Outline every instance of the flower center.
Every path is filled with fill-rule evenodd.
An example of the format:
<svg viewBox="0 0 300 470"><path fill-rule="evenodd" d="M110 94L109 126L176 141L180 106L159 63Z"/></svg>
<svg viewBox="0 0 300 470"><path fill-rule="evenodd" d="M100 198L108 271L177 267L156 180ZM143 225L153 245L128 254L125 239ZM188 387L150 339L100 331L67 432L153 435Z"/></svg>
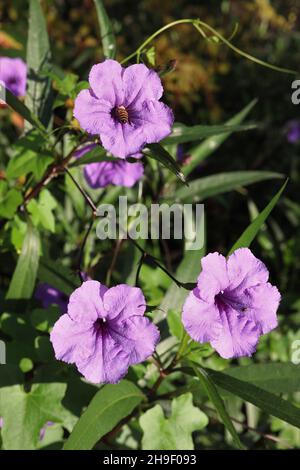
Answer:
<svg viewBox="0 0 300 470"><path fill-rule="evenodd" d="M239 299L232 295L230 295L230 292L227 292L223 290L218 294L216 295L215 300L216 304L220 306L218 307L224 308L229 307L236 311L240 313L242 313L246 312L247 308L246 306L241 303Z"/></svg>
<svg viewBox="0 0 300 470"><path fill-rule="evenodd" d="M103 330L107 325L107 321L106 318L101 318L99 317L96 321L94 325L97 331Z"/></svg>
<svg viewBox="0 0 300 470"><path fill-rule="evenodd" d="M123 106L119 106L115 108L115 113L114 113L116 117L121 124L129 123L129 115L127 109Z"/></svg>

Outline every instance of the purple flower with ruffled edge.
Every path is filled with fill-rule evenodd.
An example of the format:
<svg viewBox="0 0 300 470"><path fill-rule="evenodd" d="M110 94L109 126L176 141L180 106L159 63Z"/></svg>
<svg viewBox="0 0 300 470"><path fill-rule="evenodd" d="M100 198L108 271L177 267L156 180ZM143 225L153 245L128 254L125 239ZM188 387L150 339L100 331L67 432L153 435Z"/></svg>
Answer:
<svg viewBox="0 0 300 470"><path fill-rule="evenodd" d="M145 299L141 289L123 284L109 288L96 281L86 281L70 295L67 314L61 316L54 326L50 336L54 349L56 358L69 363L74 363L87 380L94 383L116 383L124 377L130 365L142 362L151 356L159 339L159 330L144 315L146 307Z"/></svg>
<svg viewBox="0 0 300 470"><path fill-rule="evenodd" d="M259 337L277 327L277 318L276 313L280 300L280 294L277 288L268 282L269 273L265 265L246 248L242 248L235 251L228 259L217 253L212 253L201 259L202 270L198 278L197 287L190 293L185 302L183 308L182 320L185 328L191 338L200 343L209 342L223 358L230 358L246 356L250 356L255 352Z"/></svg>
<svg viewBox="0 0 300 470"><path fill-rule="evenodd" d="M24 61L18 58L0 57L0 82L3 82L6 88L17 97L21 97L25 96L26 88L26 83L27 67Z"/></svg>
<svg viewBox="0 0 300 470"><path fill-rule="evenodd" d="M109 185L131 187L142 178L144 171L143 164L139 162L133 163L122 160L119 161L111 161L113 162L105 161L103 162L86 164L84 168L84 175L86 180L90 187L94 188L101 188ZM79 158L94 148L97 144L90 144L80 149L75 153L75 157Z"/></svg>
<svg viewBox="0 0 300 470"><path fill-rule="evenodd" d="M60 307L61 312L65 312L67 308L68 301L68 297L62 292L57 289L46 283L40 283L37 287L35 293L35 298L41 302L42 306L46 309L50 306L54 304Z"/></svg>
<svg viewBox="0 0 300 470"><path fill-rule="evenodd" d="M164 92L159 75L154 71L141 64L137 64L124 68L116 61L108 59L101 63L94 65L91 70L89 76L90 89L81 90L75 101L74 116L79 122L81 127L91 135L99 135L105 149L110 152L116 157L125 158L141 151L146 144L158 142L170 134L174 119L171 109L159 100Z"/></svg>

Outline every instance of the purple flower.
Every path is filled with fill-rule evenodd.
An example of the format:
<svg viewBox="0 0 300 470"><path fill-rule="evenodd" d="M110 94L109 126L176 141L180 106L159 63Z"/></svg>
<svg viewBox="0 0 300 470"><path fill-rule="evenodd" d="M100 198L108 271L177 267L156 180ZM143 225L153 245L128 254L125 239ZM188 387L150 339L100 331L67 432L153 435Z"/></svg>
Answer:
<svg viewBox="0 0 300 470"><path fill-rule="evenodd" d="M93 135L100 135L103 147L117 157L124 158L139 153L147 143L158 142L170 134L174 118L171 109L159 100L163 93L163 88L158 74L141 63L124 68L115 60L106 60L92 67L89 76L90 89L81 91L75 100L74 115L84 130Z"/></svg>
<svg viewBox="0 0 300 470"><path fill-rule="evenodd" d="M47 309L50 305L55 304L59 306L61 310L61 312L65 312L67 310L68 298L64 293L56 289L50 285L46 283L40 283L37 287L35 293L35 298L41 302L43 308Z"/></svg>
<svg viewBox="0 0 300 470"><path fill-rule="evenodd" d="M26 89L26 81L27 69L26 65L23 60L18 58L0 57L0 81L2 81L7 89L16 96L21 97L25 95Z"/></svg>
<svg viewBox="0 0 300 470"><path fill-rule="evenodd" d="M294 144L298 143L300 140L300 121L298 120L292 120L288 122L286 126L286 134L288 142Z"/></svg>
<svg viewBox="0 0 300 470"><path fill-rule="evenodd" d="M50 427L54 425L55 424L51 421L47 421L44 426L40 429L39 438L40 442L41 441L44 439L47 428L48 427Z"/></svg>
<svg viewBox="0 0 300 470"><path fill-rule="evenodd" d="M217 253L211 253L202 259L202 270L198 278L197 286L188 296L183 307L182 321L186 330L193 339L201 343L208 342L213 346L222 357L227 358L249 356L254 353L260 336L269 332L277 326L276 312L280 301L280 292L268 282L269 273L265 265L246 248L242 248L235 251L228 259Z"/></svg>
<svg viewBox="0 0 300 470"><path fill-rule="evenodd" d="M55 352L55 357L68 363L74 363L87 380L94 383L116 383L126 374L130 365L139 363L151 356L159 339L159 330L144 316L146 305L145 299L141 290L124 284L108 288L96 281L86 281L69 296L68 313L61 316L54 326L50 336Z"/></svg>
<svg viewBox="0 0 300 470"><path fill-rule="evenodd" d="M120 161L92 163L85 165L84 171L84 175L87 182L92 188L99 188L108 186L110 184L118 186L132 187L136 182L142 178L144 170L141 162L134 163L130 163L124 160L120 160ZM76 157L80 157L94 148L97 144L90 144L77 151L75 155Z"/></svg>

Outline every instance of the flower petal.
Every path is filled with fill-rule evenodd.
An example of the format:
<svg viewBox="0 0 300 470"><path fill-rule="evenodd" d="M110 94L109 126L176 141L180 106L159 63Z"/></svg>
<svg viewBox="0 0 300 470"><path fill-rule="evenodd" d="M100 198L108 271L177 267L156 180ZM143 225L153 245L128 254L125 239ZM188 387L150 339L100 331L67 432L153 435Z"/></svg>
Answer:
<svg viewBox="0 0 300 470"><path fill-rule="evenodd" d="M78 121L81 127L90 134L95 135L99 135L103 132L107 132L114 133L115 122L111 115L111 106L107 101L101 100L94 96L91 90L86 89L81 91L75 99L74 116Z"/></svg>
<svg viewBox="0 0 300 470"><path fill-rule="evenodd" d="M220 318L218 310L215 303L209 304L200 298L198 288L195 288L188 296L183 306L182 319L183 324L186 330L192 339L201 343L208 342L215 338L217 338L222 328L222 324Z"/></svg>
<svg viewBox="0 0 300 470"><path fill-rule="evenodd" d="M143 315L145 311L146 307L146 301L143 294L142 290L140 288L134 287L125 284L121 284L107 290L104 296L103 304L107 314L107 318L111 320L114 319L118 319L118 321L121 321L132 316Z"/></svg>
<svg viewBox="0 0 300 470"><path fill-rule="evenodd" d="M153 143L158 142L169 135L172 130L172 126L174 122L174 116L172 110L168 106L161 102L157 101L148 101L143 102L139 107L135 107L130 113L130 121L136 126L143 129L144 142L143 146L147 143Z"/></svg>
<svg viewBox="0 0 300 470"><path fill-rule="evenodd" d="M265 334L277 327L278 321L276 313L278 308L281 296L277 288L269 283L266 283L246 289L242 301L247 307L245 311L245 315L261 327L261 333Z"/></svg>
<svg viewBox="0 0 300 470"><path fill-rule="evenodd" d="M220 254L216 252L209 254L201 259L202 270L198 278L198 282L197 284L199 289L200 297L204 300L210 303L214 302L214 297L228 286L229 282L227 270L226 258Z"/></svg>
<svg viewBox="0 0 300 470"><path fill-rule="evenodd" d="M144 171L142 163L131 163L124 161L118 162L108 162L92 163L85 166L84 173L86 179L89 185L93 188L105 187L110 184L117 186L132 187L142 176Z"/></svg>
<svg viewBox="0 0 300 470"><path fill-rule="evenodd" d="M110 322L109 330L112 337L119 344L120 344L123 350L128 352L130 356L129 361L130 364L135 364L143 361L153 354L155 347L159 340L160 335L158 329L147 317L136 315L125 319L121 323L119 320Z"/></svg>
<svg viewBox="0 0 300 470"><path fill-rule="evenodd" d="M124 98L124 90L122 78L123 67L115 60L108 59L103 62L95 65L92 68L89 75L89 82L96 97L107 102L111 105L111 109L115 107L123 104Z"/></svg>
<svg viewBox="0 0 300 470"><path fill-rule="evenodd" d="M250 356L255 352L260 334L260 327L244 315L238 316L235 311L230 308L223 309L219 310L223 327L217 339L212 339L211 344L222 357L228 359L246 356Z"/></svg>
<svg viewBox="0 0 300 470"><path fill-rule="evenodd" d="M123 350L121 346L116 342L108 332L103 332L102 334L98 334L93 355L88 360L77 363L77 368L84 376L88 380L93 383L117 383L126 375L129 365L129 353Z"/></svg>
<svg viewBox="0 0 300 470"><path fill-rule="evenodd" d="M113 156L121 158L125 158L133 155L141 151L142 148L144 147L146 142L142 127L127 123L123 124L120 123L115 120L114 125L114 132L105 132L101 134L101 138L102 144L107 151L111 152Z"/></svg>
<svg viewBox="0 0 300 470"><path fill-rule="evenodd" d="M145 100L159 100L163 93L163 89L160 77L155 71L148 68L142 64L135 64L124 69L123 77L123 81L125 93L124 98L124 106L141 106Z"/></svg>
<svg viewBox="0 0 300 470"><path fill-rule="evenodd" d="M104 318L107 316L103 304L103 297L108 288L97 281L90 280L85 282L71 294L68 306L68 313L71 319L84 325L94 323L99 317Z"/></svg>
<svg viewBox="0 0 300 470"><path fill-rule="evenodd" d="M248 248L240 248L233 253L227 260L227 267L230 284L229 287L231 294L238 295L244 291L245 289L268 281L269 273L263 262L256 258Z"/></svg>
<svg viewBox="0 0 300 470"><path fill-rule="evenodd" d="M95 335L93 325L86 325L78 323L70 318L69 314L63 314L55 324L51 332L50 337L55 353L55 357L68 363L76 363L84 361L91 357L94 351L96 338Z"/></svg>

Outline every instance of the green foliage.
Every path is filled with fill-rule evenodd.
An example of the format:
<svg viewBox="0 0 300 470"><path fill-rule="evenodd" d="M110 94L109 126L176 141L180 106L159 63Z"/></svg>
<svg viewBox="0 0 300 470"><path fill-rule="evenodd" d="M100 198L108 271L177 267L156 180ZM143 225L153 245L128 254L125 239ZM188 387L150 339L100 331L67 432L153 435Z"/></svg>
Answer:
<svg viewBox="0 0 300 470"><path fill-rule="evenodd" d="M182 395L178 398L173 399L171 405L171 414L169 418L165 418L163 410L159 404L150 409L142 415L139 422L143 430L142 447L145 450L190 450L194 449L192 433L203 429L208 423L208 419L205 413L204 413L193 405L192 394L188 393Z"/></svg>

